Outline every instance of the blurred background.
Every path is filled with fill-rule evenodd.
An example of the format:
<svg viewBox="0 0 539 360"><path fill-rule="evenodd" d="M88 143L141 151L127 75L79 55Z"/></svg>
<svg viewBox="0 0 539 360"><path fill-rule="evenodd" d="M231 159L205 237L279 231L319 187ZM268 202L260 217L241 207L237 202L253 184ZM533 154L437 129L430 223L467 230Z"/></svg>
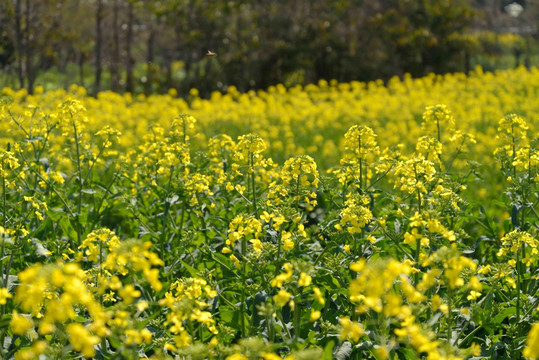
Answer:
<svg viewBox="0 0 539 360"><path fill-rule="evenodd" d="M263 89L278 83L290 86L314 83L322 79L342 81L387 79L409 73L416 78L428 73L467 72L479 65L487 71L524 65L529 67L539 63L537 24L539 17L539 1L523 0L284 0L232 1L170 0L0 0L0 86L27 89L31 94L37 85L46 89L65 88L74 83L87 87L92 94L106 90L147 94L167 92L175 88L180 96L186 96L195 87L204 98L214 91L225 91L232 85L241 91ZM207 56L208 51L214 52L216 56Z"/></svg>

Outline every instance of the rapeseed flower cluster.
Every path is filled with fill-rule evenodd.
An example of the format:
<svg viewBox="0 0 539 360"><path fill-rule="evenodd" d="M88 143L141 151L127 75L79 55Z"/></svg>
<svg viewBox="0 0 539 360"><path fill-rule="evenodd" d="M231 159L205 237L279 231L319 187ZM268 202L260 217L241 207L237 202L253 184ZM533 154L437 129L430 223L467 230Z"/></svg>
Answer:
<svg viewBox="0 0 539 360"><path fill-rule="evenodd" d="M436 179L436 170L432 162L420 156L398 163L395 169L395 187L409 194L419 193L420 194L424 194L428 193L427 187L434 183Z"/></svg>
<svg viewBox="0 0 539 360"><path fill-rule="evenodd" d="M175 282L171 284L163 299L159 301L159 305L168 310L166 323L169 327L170 331L173 336L175 344L170 349L184 348L192 342L192 338L195 334L190 335L188 329L193 323L197 323L201 326L204 325L213 335L218 333L212 314L205 309L209 307L208 300L217 296L217 292L210 287L205 280L198 278L187 278Z"/></svg>
<svg viewBox="0 0 539 360"><path fill-rule="evenodd" d="M458 359L481 356L537 358L537 305L535 300L537 271L537 184L539 177L536 88L539 71L519 69L490 74L477 69L469 76L454 74L413 79L408 76L383 82L341 84L334 81L287 89L279 85L263 91L240 93L233 88L202 100L194 90L187 102L174 92L150 97L104 93L91 99L81 87L33 94L3 88L0 112L0 311L5 321L0 326L0 357L22 359L79 357L253 359L317 359L332 357Z"/></svg>
<svg viewBox="0 0 539 360"><path fill-rule="evenodd" d="M85 283L87 279L85 272L75 263L42 265L36 265L21 272L18 276L20 284L17 288L14 299L20 306L23 311L29 313L31 317L22 317L15 310L11 324L13 331L19 335L28 335L33 342L40 341L47 341L52 333L67 338L75 350L80 352L87 357L91 357L95 355L94 345L100 342L100 338L108 335L109 331L106 325L107 319L106 313L102 306L97 302ZM81 311L87 311L90 320L86 326L74 321Z"/></svg>

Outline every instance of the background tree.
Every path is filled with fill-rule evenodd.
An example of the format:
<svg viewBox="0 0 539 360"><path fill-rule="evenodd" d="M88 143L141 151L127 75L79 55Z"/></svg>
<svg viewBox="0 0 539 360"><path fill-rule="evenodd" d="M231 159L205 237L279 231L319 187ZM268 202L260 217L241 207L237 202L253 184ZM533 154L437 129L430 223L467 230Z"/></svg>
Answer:
<svg viewBox="0 0 539 360"><path fill-rule="evenodd" d="M102 25L104 13L103 0L96 0L96 22L96 32L95 55L95 91L96 95L100 90L101 86L102 60L101 56L102 46Z"/></svg>
<svg viewBox="0 0 539 360"><path fill-rule="evenodd" d="M341 81L387 79L407 73L421 77L429 72L468 71L477 63L489 69L507 65L507 56L532 62L531 54L537 49L536 19L539 14L539 3L522 0L516 0L524 9L517 19L509 16L506 10L508 0L383 0L290 0L227 1L187 0L0 0L0 77L7 85L25 87L31 92L35 82L48 87L67 86L74 81L98 91L107 89L150 94L175 88L183 97L196 87L202 96L208 96L213 90L224 91L232 84L242 91L264 88L279 82L289 86L333 79ZM205 57L207 50L216 51L217 57Z"/></svg>

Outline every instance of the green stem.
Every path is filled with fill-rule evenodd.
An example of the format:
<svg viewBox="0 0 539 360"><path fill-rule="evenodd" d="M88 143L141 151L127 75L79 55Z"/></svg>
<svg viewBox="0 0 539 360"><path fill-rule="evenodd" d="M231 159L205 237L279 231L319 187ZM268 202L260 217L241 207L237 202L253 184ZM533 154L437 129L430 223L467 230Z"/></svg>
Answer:
<svg viewBox="0 0 539 360"><path fill-rule="evenodd" d="M360 191L363 187L363 163L361 155L361 135L359 135L358 138L358 150L360 170L360 176L359 174L360 180L359 178Z"/></svg>
<svg viewBox="0 0 539 360"><path fill-rule="evenodd" d="M457 150L455 154L451 160L450 161L446 169L446 172L449 173L455 161L458 157L460 154L462 150L462 146L464 145L464 140L463 140L460 147Z"/></svg>
<svg viewBox="0 0 539 360"><path fill-rule="evenodd" d="M5 277L3 283L4 284L3 287L7 288L9 283L9 275L11 268L13 264L14 259L14 255L15 251L12 251L10 254L7 266L5 272Z"/></svg>
<svg viewBox="0 0 539 360"><path fill-rule="evenodd" d="M178 237L180 241L182 238L183 227L184 223L184 220L187 204L185 199L182 205L181 215L180 220L179 233Z"/></svg>
<svg viewBox="0 0 539 360"><path fill-rule="evenodd" d="M418 204L418 211L420 215L422 211L421 193L419 188L417 185L419 182L419 178L417 170L417 164L414 164L414 172L416 180L416 189Z"/></svg>
<svg viewBox="0 0 539 360"><path fill-rule="evenodd" d="M279 267L278 264L282 264L280 261L281 254L282 250L282 231L280 231L278 232L277 241L277 248L276 261L274 262L275 266L274 274L275 274L276 276L280 269L280 265Z"/></svg>
<svg viewBox="0 0 539 360"><path fill-rule="evenodd" d="M520 315L521 309L520 309L521 285L521 272L522 272L520 260L520 251L517 250L516 264L517 272L517 291L516 312L516 322L518 333L518 337L522 337L521 336ZM523 249L525 244L521 244L521 249Z"/></svg>
<svg viewBox="0 0 539 360"><path fill-rule="evenodd" d="M464 344L465 344L467 340L471 338L474 334L482 328L482 325L479 325L469 333L466 336L459 344L459 347Z"/></svg>
<svg viewBox="0 0 539 360"><path fill-rule="evenodd" d="M322 258L323 255L329 250L329 246L325 246L324 248L317 257L314 262L313 264L316 268L316 266Z"/></svg>
<svg viewBox="0 0 539 360"><path fill-rule="evenodd" d="M289 327L285 325L284 319L282 315L282 311L278 311L280 312L276 312L276 314L278 318L283 325L285 331L289 339L292 340L292 336L288 328Z"/></svg>
<svg viewBox="0 0 539 360"><path fill-rule="evenodd" d="M416 266L419 268L419 261L420 253L421 239L419 238L420 239L416 239L415 259ZM419 282L419 272L416 272L414 275L414 286L417 286Z"/></svg>
<svg viewBox="0 0 539 360"><path fill-rule="evenodd" d="M244 237L241 242L241 252L242 257L241 262L242 260L241 273L242 285L241 292L240 307L240 311L241 333L243 338L245 338L247 334L246 333L246 326L245 319L246 305L245 307L246 293L246 249L247 245Z"/></svg>
<svg viewBox="0 0 539 360"><path fill-rule="evenodd" d="M2 161L2 165L1 169L2 173L2 186L3 206L2 210L3 214L3 225L2 242L0 254L0 272L3 276L3 260L5 249L5 244L6 238L5 231L6 233L7 215L7 210L6 212L7 206L7 200L5 178L4 173L5 175L5 160L3 157Z"/></svg>
<svg viewBox="0 0 539 360"><path fill-rule="evenodd" d="M203 232L206 243L207 244L209 244L210 240L208 235L208 231L206 221L204 212L201 209L201 214L200 218L202 227L204 230ZM198 198L197 199L198 201ZM207 212L207 209L206 210Z"/></svg>
<svg viewBox="0 0 539 360"><path fill-rule="evenodd" d="M254 154L250 152L249 156L250 156L249 162L250 160L250 168L249 166L250 174L252 196L253 210L255 216L257 216L257 202L255 184L254 160Z"/></svg>
<svg viewBox="0 0 539 360"><path fill-rule="evenodd" d="M5 276L6 279L8 279L8 272L4 273L3 262L5 250L6 233L7 215L7 203L6 199L7 197L6 192L5 175L4 177L5 171L5 160L3 157L2 162L2 166L0 170L2 173L3 209L2 207L3 217L3 225L2 242L0 256L0 276ZM1 315L3 316L5 312L5 306L2 306ZM5 285L7 288L7 280ZM2 335L2 341L3 339L3 333Z"/></svg>
<svg viewBox="0 0 539 360"><path fill-rule="evenodd" d="M448 288L448 306L447 325L447 340L450 345L451 342L451 334L452 306L452 290L450 286Z"/></svg>
<svg viewBox="0 0 539 360"><path fill-rule="evenodd" d="M383 174L382 174L374 180L370 182L369 183L366 190L368 191L370 189L386 176L393 168L391 165Z"/></svg>
<svg viewBox="0 0 539 360"><path fill-rule="evenodd" d="M167 237L166 238L167 226L167 219L169 211L171 205L168 198L170 192L172 177L174 170L173 164L170 168L170 174L169 180L167 184L164 188L165 190L165 194L164 211L162 219L162 227L160 239L160 255L161 259L165 264L165 251L164 247Z"/></svg>
<svg viewBox="0 0 539 360"><path fill-rule="evenodd" d="M511 165L513 172L513 179L516 180L516 166L514 165L513 164L515 160L516 154L516 145L514 133L514 125L512 122L511 127L512 146L512 154Z"/></svg>
<svg viewBox="0 0 539 360"><path fill-rule="evenodd" d="M298 296L296 300L295 298L294 305L294 341L298 341L300 337L301 325L301 308L302 294L302 290L301 288Z"/></svg>
<svg viewBox="0 0 539 360"><path fill-rule="evenodd" d="M274 341L274 336L273 321L272 316L273 315L269 314L267 315L266 316L266 321L268 337L268 339L272 344Z"/></svg>
<svg viewBox="0 0 539 360"><path fill-rule="evenodd" d="M300 164L299 168L300 172L300 175L299 173L298 178L296 181L296 190L295 203L296 211L300 212L299 211L299 196L300 184L301 170L301 162Z"/></svg>
<svg viewBox="0 0 539 360"><path fill-rule="evenodd" d="M165 205L164 213L162 219L162 226L160 240L160 256L162 261L165 262L165 257L164 259L165 253L164 244L166 240L167 220L170 204L168 200L165 200L164 207Z"/></svg>
<svg viewBox="0 0 539 360"><path fill-rule="evenodd" d="M198 331L199 340L202 344L204 340L203 333L203 329L202 324L199 324Z"/></svg>
<svg viewBox="0 0 539 360"><path fill-rule="evenodd" d="M72 119L72 123L74 130L74 134L76 149L77 162L77 166L79 185L78 193L77 216L77 245L80 246L82 239L81 210L82 212L82 195L83 185L82 172L80 158L79 138L78 137L77 127L74 119Z"/></svg>
<svg viewBox="0 0 539 360"><path fill-rule="evenodd" d="M101 279L103 276L103 241L99 240L99 272ZM103 305L103 297L102 295L99 297L101 305ZM99 288L99 280L98 282L99 276L96 281L96 288Z"/></svg>
<svg viewBox="0 0 539 360"><path fill-rule="evenodd" d="M415 259L416 265L419 269L420 253L421 240L420 238L416 240ZM418 211L420 215L422 212L421 194L419 189L416 185L416 187L418 206ZM414 285L418 286L417 285L419 282L419 274L418 272L414 274ZM417 169L415 165L414 168L416 179L416 184L419 182L418 177Z"/></svg>
<svg viewBox="0 0 539 360"><path fill-rule="evenodd" d="M528 149L528 183L531 187L532 183L531 170L532 169L531 160L532 150L531 145Z"/></svg>

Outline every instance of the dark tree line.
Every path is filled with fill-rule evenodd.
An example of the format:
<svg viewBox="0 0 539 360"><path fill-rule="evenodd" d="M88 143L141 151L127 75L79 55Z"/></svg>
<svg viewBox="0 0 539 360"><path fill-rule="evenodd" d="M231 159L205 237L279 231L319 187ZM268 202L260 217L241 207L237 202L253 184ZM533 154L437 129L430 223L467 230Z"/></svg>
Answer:
<svg viewBox="0 0 539 360"><path fill-rule="evenodd" d="M198 88L202 95L234 85L241 90L264 88L277 83L290 85L316 82L320 79L336 79L340 81L385 79L406 73L418 76L431 72L468 71L471 47L465 34L486 24L492 28L508 20L507 14L503 14L507 0L331 0L261 0L255 1L151 0L0 0L0 64L2 71L16 74L19 85L32 92L37 74L55 67L61 72L75 63L79 72L72 80L88 87L95 93L104 90L153 93L175 88L182 94L187 94L190 88ZM91 63L93 80L88 80L88 68ZM204 56L209 50L216 53L214 57Z"/></svg>

